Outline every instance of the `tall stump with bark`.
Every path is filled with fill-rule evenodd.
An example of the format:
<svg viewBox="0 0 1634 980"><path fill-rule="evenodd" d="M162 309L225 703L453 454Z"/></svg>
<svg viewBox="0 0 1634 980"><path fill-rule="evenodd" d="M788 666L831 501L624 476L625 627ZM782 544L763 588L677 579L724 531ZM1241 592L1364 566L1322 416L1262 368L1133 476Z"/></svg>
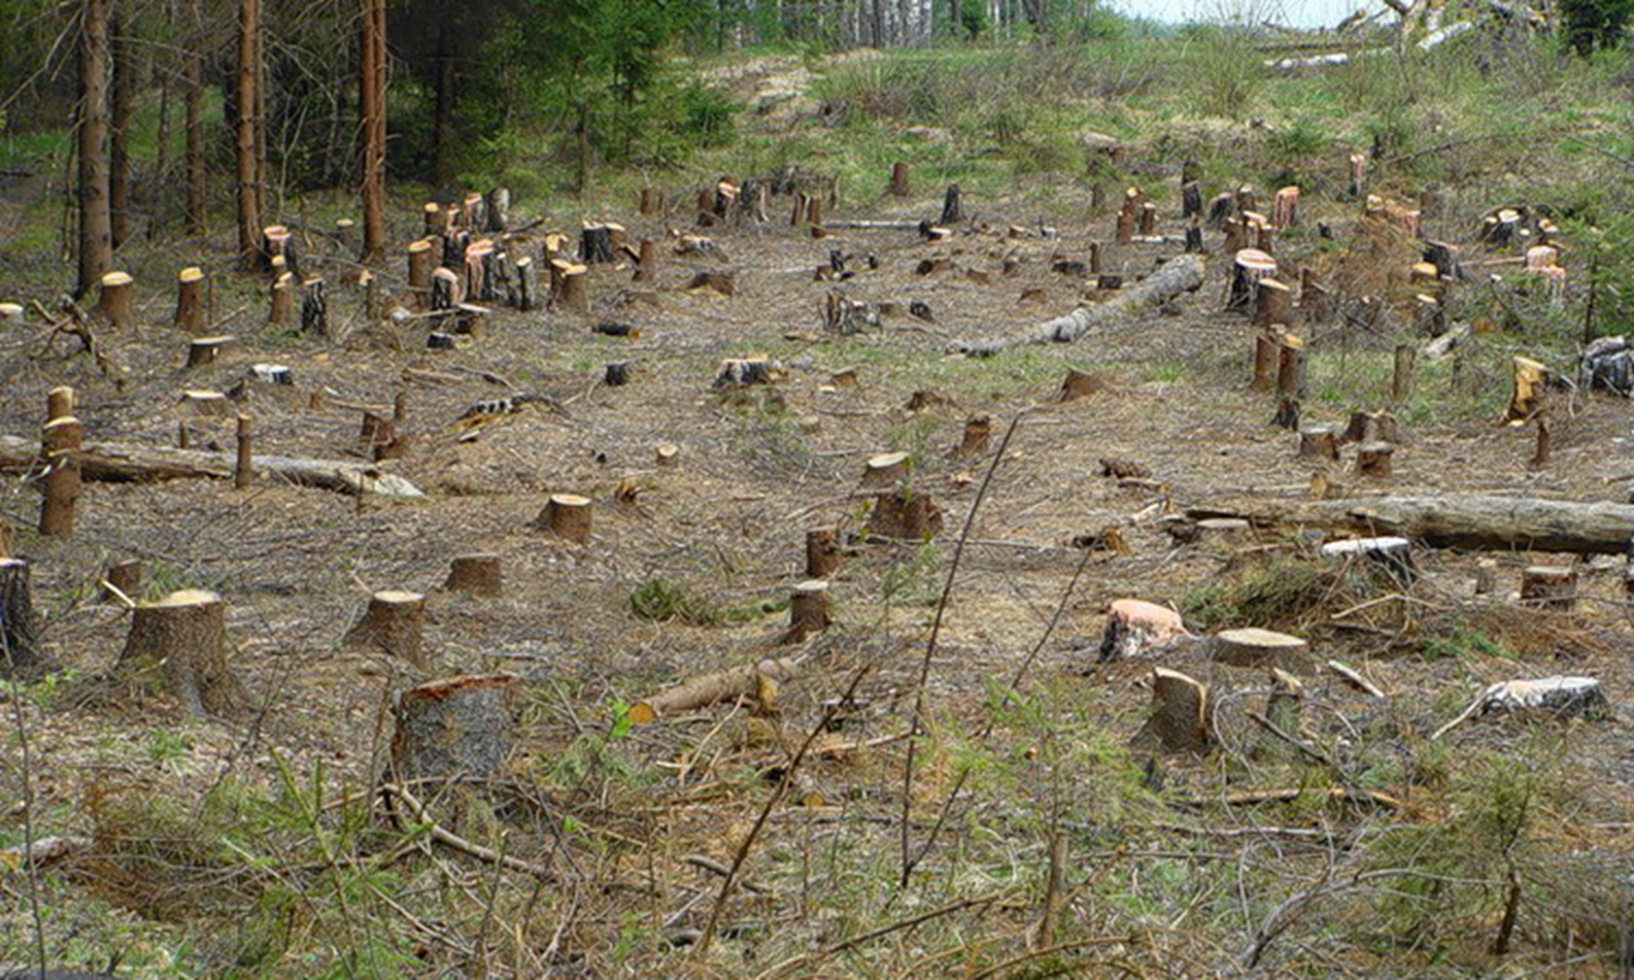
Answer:
<svg viewBox="0 0 1634 980"><path fill-rule="evenodd" d="M38 619L33 607L28 562L20 559L0 558L0 677L11 679L33 679L55 668L41 650Z"/></svg>
<svg viewBox="0 0 1634 980"><path fill-rule="evenodd" d="M151 675L193 715L227 715L244 707L248 701L241 685L226 663L225 605L217 593L201 590L183 590L135 607L128 639L116 666L116 673L128 675Z"/></svg>
<svg viewBox="0 0 1634 980"><path fill-rule="evenodd" d="M516 677L508 674L462 676L437 680L410 689L400 696L393 711L396 724L391 746L393 766L400 780L465 778L482 780L499 774L511 750Z"/></svg>

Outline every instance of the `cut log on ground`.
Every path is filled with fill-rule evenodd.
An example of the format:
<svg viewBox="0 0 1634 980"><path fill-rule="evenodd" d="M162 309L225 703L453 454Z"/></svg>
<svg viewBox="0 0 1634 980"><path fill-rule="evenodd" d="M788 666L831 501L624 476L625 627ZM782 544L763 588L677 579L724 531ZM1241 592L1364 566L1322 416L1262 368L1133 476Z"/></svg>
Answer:
<svg viewBox="0 0 1634 980"><path fill-rule="evenodd" d="M1458 716L1431 735L1432 742L1472 717L1490 713L1541 712L1545 711L1562 716L1596 713L1604 709L1607 703L1599 681L1593 678L1572 676L1556 676L1542 679L1501 682L1490 685Z"/></svg>
<svg viewBox="0 0 1634 980"><path fill-rule="evenodd" d="M29 562L20 559L0 558L0 676L12 680L32 680L50 672L55 666L42 651L38 618L33 607Z"/></svg>
<svg viewBox="0 0 1634 980"><path fill-rule="evenodd" d="M364 612L346 635L343 642L346 646L376 648L391 657L418 667L424 667L423 634L425 599L423 594L401 591L381 591L373 594Z"/></svg>
<svg viewBox="0 0 1634 980"><path fill-rule="evenodd" d="M400 696L394 708L395 729L391 745L392 764L398 780L449 779L485 780L500 774L510 754L513 738L516 676L508 674L462 676L437 680L411 688Z"/></svg>
<svg viewBox="0 0 1634 980"><path fill-rule="evenodd" d="M1149 649L1166 645L1177 639L1191 635L1185 628L1179 613L1167 607L1137 599L1121 599L1111 602L1099 650L1099 663L1134 657Z"/></svg>
<svg viewBox="0 0 1634 980"><path fill-rule="evenodd" d="M1634 536L1634 505L1474 495L1367 497L1326 501L1261 498L1188 508L1187 514L1194 519L1224 516L1241 517L1261 525L1290 525L1376 535L1398 535L1439 547L1557 552L1588 554L1624 554Z"/></svg>
<svg viewBox="0 0 1634 980"><path fill-rule="evenodd" d="M109 443L88 445L73 455L85 479L115 482L151 482L192 478L232 479L236 472L235 454ZM373 467L351 462L257 455L253 461L257 470L302 485L352 494L366 492L388 497L412 498L424 495L404 478L376 471ZM39 449L32 441L0 435L0 473L15 474L27 472L37 463Z"/></svg>
<svg viewBox="0 0 1634 980"><path fill-rule="evenodd" d="M127 677L137 674L156 676L165 691L179 700L192 715L226 715L246 706L247 700L240 684L226 664L225 605L216 593L199 590L178 591L156 601L140 603L134 608L130 632L115 669L116 675Z"/></svg>
<svg viewBox="0 0 1634 980"><path fill-rule="evenodd" d="M796 675L796 663L792 660L768 660L754 664L744 665L697 677L652 697L635 703L630 710L630 721L640 724L649 723L668 717L727 701L742 699L760 699L768 681L773 685L787 681Z"/></svg>
<svg viewBox="0 0 1634 980"><path fill-rule="evenodd" d="M1019 345L1077 341L1096 330L1108 327L1168 302L1184 292L1194 291L1203 285L1206 265L1198 255L1182 255L1170 259L1140 283L1123 290L1104 302L1091 306L1082 306L1067 315L1050 320L1034 328L1015 334L976 341L957 342L954 349L973 356L989 356Z"/></svg>

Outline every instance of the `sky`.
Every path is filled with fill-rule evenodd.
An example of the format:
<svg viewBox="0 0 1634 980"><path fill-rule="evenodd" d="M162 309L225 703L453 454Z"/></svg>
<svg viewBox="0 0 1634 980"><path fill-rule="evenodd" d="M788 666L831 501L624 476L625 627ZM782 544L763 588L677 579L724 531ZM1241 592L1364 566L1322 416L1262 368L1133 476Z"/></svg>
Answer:
<svg viewBox="0 0 1634 980"><path fill-rule="evenodd" d="M1358 9L1377 9L1382 5L1376 0L1111 0L1111 6L1123 12L1162 21L1178 22L1216 19L1240 10L1248 11L1254 21L1272 20L1288 26L1307 28L1332 27Z"/></svg>

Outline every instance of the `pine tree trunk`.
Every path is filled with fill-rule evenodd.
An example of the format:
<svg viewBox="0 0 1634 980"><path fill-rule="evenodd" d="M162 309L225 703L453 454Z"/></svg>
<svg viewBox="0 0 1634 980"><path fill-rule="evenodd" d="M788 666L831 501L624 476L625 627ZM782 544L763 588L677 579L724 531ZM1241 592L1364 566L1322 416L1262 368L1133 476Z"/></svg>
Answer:
<svg viewBox="0 0 1634 980"><path fill-rule="evenodd" d="M111 97L111 114L109 138L109 200L111 249L118 250L129 237L129 170L128 137L132 110L131 41L123 36L129 22L116 14L111 20L110 45L112 64Z"/></svg>
<svg viewBox="0 0 1634 980"><path fill-rule="evenodd" d="M364 215L364 261L376 261L384 255L386 244L384 175L386 147L386 92L385 0L363 0L361 50L360 99L363 146L362 204Z"/></svg>
<svg viewBox="0 0 1634 980"><path fill-rule="evenodd" d="M187 177L187 211L186 224L188 237L202 237L207 233L205 147L203 113L203 56L199 50L202 40L198 33L202 28L200 0L192 0L191 7L193 36L185 60L184 122L185 130L185 166Z"/></svg>
<svg viewBox="0 0 1634 980"><path fill-rule="evenodd" d="M77 298L82 298L101 283L102 276L112 267L109 198L109 167L106 147L108 124L108 0L85 0L81 22L79 80L81 97L78 124L79 242Z"/></svg>
<svg viewBox="0 0 1634 980"><path fill-rule="evenodd" d="M236 102L237 121L236 148L238 247L241 268L247 271L254 268L258 255L261 230L257 160L258 130L260 123L257 105L259 0L240 0Z"/></svg>

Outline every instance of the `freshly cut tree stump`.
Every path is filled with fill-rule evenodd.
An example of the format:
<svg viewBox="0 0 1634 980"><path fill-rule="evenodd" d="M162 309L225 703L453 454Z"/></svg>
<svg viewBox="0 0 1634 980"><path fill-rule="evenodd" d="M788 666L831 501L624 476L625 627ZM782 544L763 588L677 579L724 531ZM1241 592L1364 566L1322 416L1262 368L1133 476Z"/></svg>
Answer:
<svg viewBox="0 0 1634 980"><path fill-rule="evenodd" d="M1221 631L1212 640L1212 659L1218 662L1241 667L1266 668L1275 667L1296 674L1308 674L1314 671L1309 644L1304 640L1290 635L1259 628L1251 627Z"/></svg>
<svg viewBox="0 0 1634 980"><path fill-rule="evenodd" d="M1298 454L1300 458L1318 459L1336 461L1340 458L1340 442L1338 430L1332 426L1323 425L1307 427L1301 430Z"/></svg>
<svg viewBox="0 0 1634 980"><path fill-rule="evenodd" d="M516 676L508 674L460 676L432 681L404 691L394 706L395 729L391 745L392 764L397 780L485 780L500 774L510 754L513 741Z"/></svg>
<svg viewBox="0 0 1634 980"><path fill-rule="evenodd" d="M197 334L205 330L203 292L205 278L202 270L196 267L187 267L178 272L178 285L176 311L174 317L174 325L190 333Z"/></svg>
<svg viewBox="0 0 1634 980"><path fill-rule="evenodd" d="M744 665L693 678L675 687L632 705L629 715L631 721L638 724L652 723L666 717L727 701L754 699L767 707L774 698L777 685L794 677L797 671L795 661L786 659L778 660L767 659L755 664Z"/></svg>
<svg viewBox="0 0 1634 980"><path fill-rule="evenodd" d="M1568 567L1531 566L1523 570L1520 588L1520 600L1524 604L1540 608L1570 610L1574 607L1578 586L1578 576L1575 569Z"/></svg>
<svg viewBox="0 0 1634 980"><path fill-rule="evenodd" d="M300 319L303 332L322 337L329 337L328 307L324 280L319 276L303 281Z"/></svg>
<svg viewBox="0 0 1634 980"><path fill-rule="evenodd" d="M250 416L241 414L236 417L234 485L236 489L248 489L253 479L253 442L252 421Z"/></svg>
<svg viewBox="0 0 1634 980"><path fill-rule="evenodd" d="M190 389L184 391L178 401L178 410L183 414L196 417L210 417L217 418L226 417L234 414L232 401L223 392L206 389Z"/></svg>
<svg viewBox="0 0 1634 980"><path fill-rule="evenodd" d="M58 386L53 388L48 392L47 405L47 422L73 416L76 403L75 389L70 386Z"/></svg>
<svg viewBox="0 0 1634 980"><path fill-rule="evenodd" d="M961 443L952 450L952 458L967 458L984 455L989 451L992 432L992 417L984 415L970 418L966 420L963 430Z"/></svg>
<svg viewBox="0 0 1634 980"><path fill-rule="evenodd" d="M0 325L23 325L26 321L25 311L22 305L14 303L0 303Z"/></svg>
<svg viewBox="0 0 1634 980"><path fill-rule="evenodd" d="M1392 444L1384 442L1368 442L1357 447L1356 472L1362 476L1381 479L1390 477L1393 472L1393 456L1396 447Z"/></svg>
<svg viewBox="0 0 1634 980"><path fill-rule="evenodd" d="M833 528L820 528L807 531L804 569L809 580L827 580L836 572L842 563L838 529Z"/></svg>
<svg viewBox="0 0 1634 980"><path fill-rule="evenodd" d="M414 293L416 308L423 310L427 308L432 275L439 257L432 241L425 238L411 243L407 246L408 266L408 287Z"/></svg>
<svg viewBox="0 0 1634 980"><path fill-rule="evenodd" d="M869 534L882 537L909 540L926 540L942 533L944 516L928 495L903 488L878 496L865 526Z"/></svg>
<svg viewBox="0 0 1634 980"><path fill-rule="evenodd" d="M1305 352L1305 342L1295 334L1284 333L1279 337L1277 383L1277 390L1283 397L1296 400L1304 397L1306 384Z"/></svg>
<svg viewBox="0 0 1634 980"><path fill-rule="evenodd" d="M792 593L790 607L790 625L783 637L783 643L801 643L811 634L825 630L830 624L828 609L828 581L813 579L799 584Z"/></svg>
<svg viewBox="0 0 1634 980"><path fill-rule="evenodd" d="M102 276L100 286L98 301L95 311L98 316L114 327L121 328L129 325L131 316L134 278L124 271L113 271Z"/></svg>
<svg viewBox="0 0 1634 980"><path fill-rule="evenodd" d="M1392 573L1409 578L1413 576L1415 569L1410 540L1400 536L1381 536L1329 542L1322 546L1321 553L1324 558L1335 561L1366 560L1383 566Z"/></svg>
<svg viewBox="0 0 1634 980"><path fill-rule="evenodd" d="M1148 743L1153 742L1164 752L1204 753L1212 742L1209 721L1211 707L1208 686L1186 674L1163 667L1156 667L1151 676L1153 711L1135 741Z"/></svg>
<svg viewBox="0 0 1634 980"><path fill-rule="evenodd" d="M1342 440L1347 443L1369 443L1380 442L1398 444L1402 443L1402 434L1398 423L1390 413L1385 411L1365 412L1358 411L1352 413L1349 423L1342 436Z"/></svg>
<svg viewBox="0 0 1634 980"><path fill-rule="evenodd" d="M48 421L42 430L40 455L46 466L39 532L47 537L69 537L73 531L77 501L81 491L81 470L79 458L83 436L83 426L77 418L69 416Z"/></svg>
<svg viewBox="0 0 1634 980"><path fill-rule="evenodd" d="M235 342L238 338L228 335L206 337L198 337L190 341L185 367L188 371L213 364L222 348Z"/></svg>
<svg viewBox="0 0 1634 980"><path fill-rule="evenodd" d="M170 694L176 697L192 715L227 715L245 706L248 701L240 684L226 663L225 605L216 593L202 590L177 591L155 601L138 603L133 613L130 631L115 668L116 675L137 672L156 674Z"/></svg>
<svg viewBox="0 0 1634 980"><path fill-rule="evenodd" d="M592 501L586 497L569 494L556 494L551 496L535 522L535 526L544 529L565 540L582 546L590 541L592 528Z"/></svg>
<svg viewBox="0 0 1634 980"><path fill-rule="evenodd" d="M875 455L868 460L862 480L862 486L866 488L888 488L908 479L910 455L904 452L894 452Z"/></svg>
<svg viewBox="0 0 1634 980"><path fill-rule="evenodd" d="M33 606L29 563L21 559L0 557L0 676L12 680L32 680L54 670L55 666L44 653L41 646L39 622Z"/></svg>
<svg viewBox="0 0 1634 980"><path fill-rule="evenodd" d="M269 313L267 323L273 326L281 326L289 322L293 308L295 286L294 277L286 272L278 276L269 288Z"/></svg>
<svg viewBox="0 0 1634 980"><path fill-rule="evenodd" d="M346 646L379 649L389 656L417 667L424 667L423 630L425 599L423 594L404 591L381 591L373 594L364 612L343 638Z"/></svg>
<svg viewBox="0 0 1634 980"><path fill-rule="evenodd" d="M127 598L135 597L141 589L144 565L141 559L127 559L109 566L104 575L106 584ZM112 592L105 590L106 598L116 598Z"/></svg>
<svg viewBox="0 0 1634 980"><path fill-rule="evenodd" d="M1285 327L1293 323L1293 296L1291 287L1275 278L1269 276L1258 280L1253 315L1253 322L1255 326L1268 331L1275 326L1280 325Z"/></svg>
<svg viewBox="0 0 1634 980"><path fill-rule="evenodd" d="M1196 522L1196 538L1199 542L1220 547L1231 547L1250 542L1253 537L1253 529L1251 523L1245 520L1229 518L1208 518Z"/></svg>
<svg viewBox="0 0 1634 980"><path fill-rule="evenodd" d="M509 305L522 312L531 312L540 306L540 288L538 271L531 257L523 256L516 260L514 267L515 277L514 287L508 299Z"/></svg>
<svg viewBox="0 0 1634 980"><path fill-rule="evenodd" d="M1179 613L1167 607L1137 599L1118 599L1110 605L1099 651L1099 662L1104 663L1114 660L1132 658L1151 648L1164 646L1179 638L1191 635L1186 629Z"/></svg>
<svg viewBox="0 0 1634 980"><path fill-rule="evenodd" d="M1273 257L1259 249L1245 248L1235 252L1232 277L1226 308L1231 311L1251 312L1256 308L1259 281L1270 278L1277 275L1277 263Z"/></svg>
<svg viewBox="0 0 1634 980"><path fill-rule="evenodd" d="M655 448L655 464L661 467L673 467L679 463L680 447L672 443L662 443Z"/></svg>
<svg viewBox="0 0 1634 980"><path fill-rule="evenodd" d="M454 557L452 561L449 574L444 586L445 590L481 596L500 596L503 592L501 556L491 553L473 553Z"/></svg>
<svg viewBox="0 0 1634 980"><path fill-rule="evenodd" d="M1106 389L1106 380L1104 376L1097 373L1086 372L1075 369L1069 369L1061 385L1059 401L1068 402L1091 396Z"/></svg>

